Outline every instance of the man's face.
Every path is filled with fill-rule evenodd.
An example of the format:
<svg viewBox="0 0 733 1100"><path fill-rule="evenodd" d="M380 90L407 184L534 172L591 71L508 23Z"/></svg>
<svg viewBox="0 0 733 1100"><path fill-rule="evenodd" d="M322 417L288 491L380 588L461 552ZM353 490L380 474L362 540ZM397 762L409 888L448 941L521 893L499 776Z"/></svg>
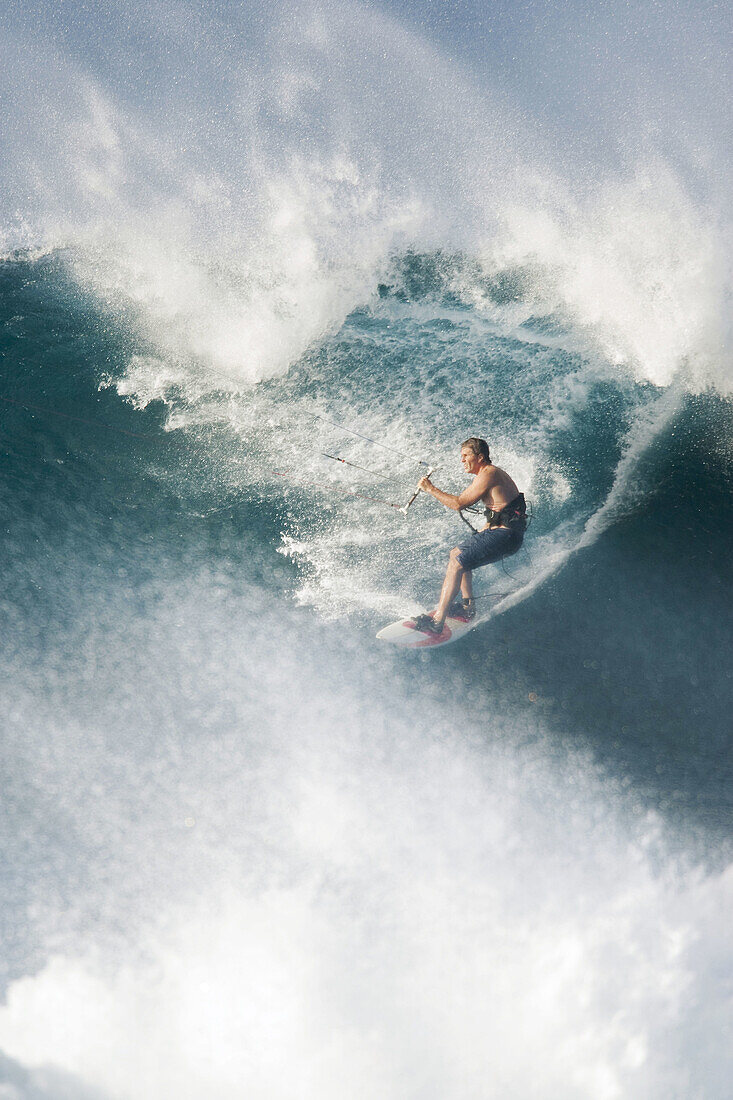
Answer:
<svg viewBox="0 0 733 1100"><path fill-rule="evenodd" d="M478 457L469 447L463 447L461 450L461 460L464 470L468 473L472 474L476 473L479 467L478 464Z"/></svg>

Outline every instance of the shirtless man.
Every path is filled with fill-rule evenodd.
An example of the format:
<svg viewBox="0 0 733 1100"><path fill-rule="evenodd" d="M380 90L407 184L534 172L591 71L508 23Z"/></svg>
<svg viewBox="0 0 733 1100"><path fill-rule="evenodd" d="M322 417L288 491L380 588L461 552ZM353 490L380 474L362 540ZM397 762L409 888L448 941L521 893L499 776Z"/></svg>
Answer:
<svg viewBox="0 0 733 1100"><path fill-rule="evenodd" d="M461 445L461 461L464 469L474 477L471 485L457 496L438 489L426 476L421 479L419 488L435 497L443 506L459 511L481 501L484 505L487 525L451 551L439 602L434 612L418 616L415 620L416 629L429 634L441 634L452 603L460 587L463 599L459 616L470 619L475 614L472 590L472 570L514 553L521 547L526 526L526 503L515 483L507 473L491 463L488 444L482 439L472 436Z"/></svg>

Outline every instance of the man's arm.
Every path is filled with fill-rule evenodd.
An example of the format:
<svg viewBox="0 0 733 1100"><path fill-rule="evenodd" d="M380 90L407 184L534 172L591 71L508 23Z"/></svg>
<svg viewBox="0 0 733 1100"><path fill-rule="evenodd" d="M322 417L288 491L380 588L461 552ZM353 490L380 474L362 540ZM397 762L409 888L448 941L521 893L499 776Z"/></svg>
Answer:
<svg viewBox="0 0 733 1100"><path fill-rule="evenodd" d="M471 484L461 494L457 495L448 493L438 488L426 477L422 478L419 484L420 488L434 497L442 504L450 509L458 511L471 506L479 501L490 488L493 482L493 471L488 468L480 471L474 478Z"/></svg>

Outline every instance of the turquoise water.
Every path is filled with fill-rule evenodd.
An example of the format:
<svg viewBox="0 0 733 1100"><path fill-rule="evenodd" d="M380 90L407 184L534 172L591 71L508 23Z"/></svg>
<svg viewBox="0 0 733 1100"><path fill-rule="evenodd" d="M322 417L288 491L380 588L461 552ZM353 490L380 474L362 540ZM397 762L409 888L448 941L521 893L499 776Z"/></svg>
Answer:
<svg viewBox="0 0 733 1100"><path fill-rule="evenodd" d="M19 1098L324 1097L712 1098L727 1096L731 785L732 472L726 209L673 159L627 170L594 165L591 182L563 179L532 134L460 69L420 28L363 7L322 18L302 7L297 35L272 15L256 23L222 6L166 27L141 23L142 73L128 80L110 12L55 39L12 25L28 71L49 79L14 98L14 161L7 165L0 271L3 775L3 951L0 1082ZM521 554L475 576L486 619L459 645L415 656L380 646L373 636L389 619L435 601L448 551L466 532L455 516L421 496L406 517L384 503L407 501L427 461L450 492L463 486L459 443L479 433L532 501L533 520ZM68 97L42 142L32 124L50 119L54 87ZM375 71L394 93L383 112L368 97ZM400 114L407 102L419 104L416 131ZM201 58L194 77L186 67L195 40Z"/></svg>

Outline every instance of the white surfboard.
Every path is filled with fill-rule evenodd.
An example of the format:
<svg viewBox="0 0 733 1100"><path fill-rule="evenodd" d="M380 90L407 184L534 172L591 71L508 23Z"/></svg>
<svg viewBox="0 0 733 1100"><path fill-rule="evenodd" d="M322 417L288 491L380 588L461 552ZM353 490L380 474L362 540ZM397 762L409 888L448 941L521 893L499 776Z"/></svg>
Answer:
<svg viewBox="0 0 733 1100"><path fill-rule="evenodd" d="M434 634L420 631L416 628L414 620L409 618L403 618L385 627L376 634L377 639L407 648L418 648L440 646L456 641L476 626L479 620L475 618L471 620L461 617L454 617L448 616L441 634Z"/></svg>

